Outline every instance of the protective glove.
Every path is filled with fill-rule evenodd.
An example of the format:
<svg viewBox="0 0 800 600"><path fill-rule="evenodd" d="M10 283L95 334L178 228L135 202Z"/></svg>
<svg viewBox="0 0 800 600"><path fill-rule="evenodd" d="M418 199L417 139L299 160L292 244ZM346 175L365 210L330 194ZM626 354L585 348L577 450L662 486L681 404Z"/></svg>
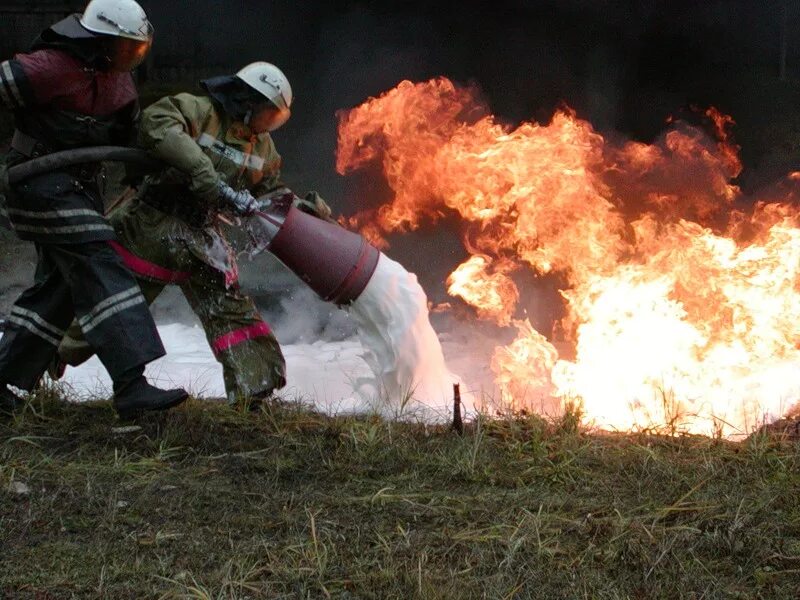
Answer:
<svg viewBox="0 0 800 600"><path fill-rule="evenodd" d="M286 209L300 200L288 187L282 185L271 190L256 200L260 210L267 210L282 207Z"/></svg>
<svg viewBox="0 0 800 600"><path fill-rule="evenodd" d="M315 190L307 193L303 200L298 199L297 204L298 208L302 211L327 221L331 220L332 211L330 207Z"/></svg>
<svg viewBox="0 0 800 600"><path fill-rule="evenodd" d="M257 209L257 204L256 200L248 190L244 190L236 191L221 180L218 185L219 199L222 205L230 210L238 216L251 216Z"/></svg>

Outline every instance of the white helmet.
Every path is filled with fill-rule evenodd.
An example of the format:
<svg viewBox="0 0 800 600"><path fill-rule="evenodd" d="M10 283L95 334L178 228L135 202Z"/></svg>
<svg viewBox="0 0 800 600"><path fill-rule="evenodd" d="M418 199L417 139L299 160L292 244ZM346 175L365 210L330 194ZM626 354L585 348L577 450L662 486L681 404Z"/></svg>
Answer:
<svg viewBox="0 0 800 600"><path fill-rule="evenodd" d="M274 65L266 62L254 62L241 69L236 76L269 100L282 111L290 109L293 98L292 90L289 81L281 70Z"/></svg>
<svg viewBox="0 0 800 600"><path fill-rule="evenodd" d="M256 62L248 65L239 71L236 76L269 101L272 105L278 109L270 118L265 127L267 131L273 131L285 124L291 114L290 108L293 100L293 95L290 83L282 71L274 65L266 62Z"/></svg>
<svg viewBox="0 0 800 600"><path fill-rule="evenodd" d="M131 39L143 42L152 42L153 28L141 6L133 0L91 0L87 6L80 20L81 25L89 31L99 34Z"/></svg>

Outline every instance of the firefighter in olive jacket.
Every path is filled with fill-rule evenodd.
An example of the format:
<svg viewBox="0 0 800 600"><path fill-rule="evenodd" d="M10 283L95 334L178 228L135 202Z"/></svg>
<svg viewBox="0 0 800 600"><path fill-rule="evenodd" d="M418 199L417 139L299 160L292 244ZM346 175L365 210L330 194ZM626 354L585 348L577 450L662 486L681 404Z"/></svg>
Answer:
<svg viewBox="0 0 800 600"><path fill-rule="evenodd" d="M84 164L32 177L12 186L3 212L20 238L35 243L38 256L34 284L21 295L9 313L0 347L0 413L8 415L23 403L11 386L31 392L55 356L66 327L76 318L84 335L108 371L114 383L114 404L121 417L127 418L142 410L163 410L182 402L188 396L184 390L161 390L150 385L143 376L144 366L165 353L141 290L111 245L117 237L103 213L103 200L98 186L99 164ZM92 0L82 14L74 14L44 31L34 43L31 51L0 64L0 106L13 110L16 129L5 164L13 166L49 153L96 145L126 144L132 141L138 109L137 92L130 71L143 61L152 43L152 28L142 8L132 0Z"/></svg>
<svg viewBox="0 0 800 600"><path fill-rule="evenodd" d="M148 176L132 201L122 205L111 217L119 239L114 247L138 279L145 297L151 303L168 284L178 284L205 329L210 348L223 367L226 390L230 403L245 398L263 398L285 385L285 362L277 340L252 301L239 290L236 257L220 225L220 212L244 217L257 208L255 198L279 187L281 159L269 134L288 120L293 96L288 80L276 66L262 62L249 65L233 76L216 77L201 83L208 96L184 94L163 98L143 111L139 138L141 146L171 166L157 176ZM81 344L73 327L60 350L62 362L75 366L88 358L87 347ZM320 198L310 208L325 218L331 213Z"/></svg>

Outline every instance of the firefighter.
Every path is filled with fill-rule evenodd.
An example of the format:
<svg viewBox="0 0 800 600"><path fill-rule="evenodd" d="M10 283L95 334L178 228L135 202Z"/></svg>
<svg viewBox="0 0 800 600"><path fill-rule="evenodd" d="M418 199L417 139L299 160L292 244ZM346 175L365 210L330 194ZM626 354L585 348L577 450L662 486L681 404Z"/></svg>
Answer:
<svg viewBox="0 0 800 600"><path fill-rule="evenodd" d="M246 66L234 75L211 78L200 83L207 95L180 94L162 99L143 111L139 137L140 145L170 166L160 174L146 177L132 201L124 204L110 216L119 238L114 247L137 278L147 301L152 302L167 284L178 284L203 326L211 349L222 366L228 402L234 404L243 400L254 405L285 385L285 362L278 341L250 298L240 291L235 255L220 223L222 214L246 216L256 209L256 198L269 192L290 193L279 182L281 159L269 134L289 120L293 92L285 75L271 63L257 62ZM92 352L79 338L80 331L72 327L59 352L65 364L76 365L86 360ZM300 207L327 219L331 209L314 193Z"/></svg>
<svg viewBox="0 0 800 600"><path fill-rule="evenodd" d="M7 199L7 217L19 238L35 243L38 257L34 284L19 297L9 314L0 346L0 411L7 415L22 404L16 390L31 391L55 356L65 330L74 319L108 371L114 384L114 406L122 419L143 411L168 409L187 399L185 390L162 390L150 385L143 375L146 364L164 355L164 350L144 297L135 280L112 247L116 236L106 217L98 183L100 164L86 164L30 178L12 187ZM12 166L51 152L107 144L125 144L131 142L138 110L137 93L131 72L146 57L152 43L153 29L143 9L133 0L91 0L83 14L75 14L47 29L35 41L30 52L0 63L0 103L14 112L16 131L5 163Z"/></svg>

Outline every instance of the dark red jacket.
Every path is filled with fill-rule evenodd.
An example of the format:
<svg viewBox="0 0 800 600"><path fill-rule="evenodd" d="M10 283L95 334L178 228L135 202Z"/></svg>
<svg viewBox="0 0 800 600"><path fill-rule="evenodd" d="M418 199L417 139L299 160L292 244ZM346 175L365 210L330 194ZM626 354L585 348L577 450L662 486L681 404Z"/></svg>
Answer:
<svg viewBox="0 0 800 600"><path fill-rule="evenodd" d="M104 72L91 69L84 62L62 50L54 49L43 49L26 54L18 54L11 60L3 62L0 66L0 100L13 110L50 107L56 110L67 111L92 116L108 116L137 101L137 92L131 73Z"/></svg>

